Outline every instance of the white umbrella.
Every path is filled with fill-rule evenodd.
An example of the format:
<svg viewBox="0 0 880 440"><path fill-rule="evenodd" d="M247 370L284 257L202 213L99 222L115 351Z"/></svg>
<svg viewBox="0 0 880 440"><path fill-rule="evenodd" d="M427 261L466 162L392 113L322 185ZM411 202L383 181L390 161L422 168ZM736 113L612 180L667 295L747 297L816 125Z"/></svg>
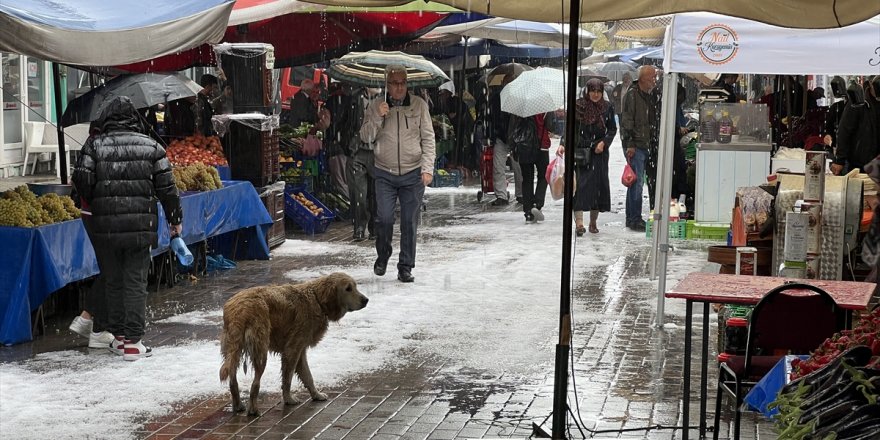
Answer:
<svg viewBox="0 0 880 440"><path fill-rule="evenodd" d="M566 75L559 69L539 68L534 70L522 72L518 77L503 88L500 95L501 105L501 110L522 117L526 117L549 112L564 107L565 99Z"/></svg>

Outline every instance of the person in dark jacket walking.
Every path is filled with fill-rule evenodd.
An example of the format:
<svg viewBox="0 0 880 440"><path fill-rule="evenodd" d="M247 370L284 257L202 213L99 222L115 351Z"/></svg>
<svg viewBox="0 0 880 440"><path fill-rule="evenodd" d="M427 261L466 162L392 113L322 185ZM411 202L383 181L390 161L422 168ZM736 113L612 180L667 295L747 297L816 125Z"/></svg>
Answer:
<svg viewBox="0 0 880 440"><path fill-rule="evenodd" d="M577 137L570 152L575 155L575 172L577 183L573 205L576 227L576 236L582 236L585 232L583 211L590 211L589 232L598 233L597 221L599 213L610 211L610 188L608 171L609 154L608 149L617 133L617 128L613 105L604 99L602 83L599 79L591 79L587 83L584 95L576 101L576 131ZM565 152L564 146L557 152L561 154Z"/></svg>
<svg viewBox="0 0 880 440"><path fill-rule="evenodd" d="M400 203L401 236L398 269L398 280L405 283L413 282L414 278L411 272L415 265L416 251L416 236L419 219L419 210L426 187L432 183L436 156L435 149L435 135L427 103L423 99L408 93L406 68L398 65L386 67L387 100L374 100L366 111L360 133L362 142L374 143L374 170L377 207L377 237L376 241L377 259L374 265L374 274L384 276L392 251L392 239L395 216L395 204Z"/></svg>
<svg viewBox="0 0 880 440"><path fill-rule="evenodd" d="M626 158L638 178L627 190L626 211L626 227L636 231L645 231L646 224L642 217L642 193L645 182L643 176L646 169L646 163L651 151L656 149L659 130L659 103L656 96L653 92L656 84L656 69L652 66L641 66L638 71L638 80L624 96L621 118L621 137Z"/></svg>
<svg viewBox="0 0 880 440"><path fill-rule="evenodd" d="M172 171L164 149L154 140L149 137L135 107L127 97L117 97L106 103L95 124L101 128L101 134L87 139L73 174L73 185L91 210L92 239L105 287L107 311L107 329L115 336L108 348L126 360L135 360L152 355L151 349L143 344L145 321L147 274L150 263L150 249L157 246L158 210L156 200L160 201L168 219L172 236L180 234L182 217L179 197Z"/></svg>
<svg viewBox="0 0 880 440"><path fill-rule="evenodd" d="M549 163L548 151L550 146L549 133L545 125L546 121L545 114L540 114L523 118L512 115L510 125L511 132L507 137L511 148L521 169L522 181L522 196L523 210L526 222L533 223L544 220L543 208L548 184L545 177L545 172Z"/></svg>
<svg viewBox="0 0 880 440"><path fill-rule="evenodd" d="M374 144L362 141L360 134L360 129L363 124L365 113L369 106L379 93L379 89L362 87L352 94L342 131L343 135L343 141L347 143L347 151L350 156L347 165L348 186L353 220L353 241L362 241L366 239L375 239L375 223L377 216L377 209L374 180Z"/></svg>

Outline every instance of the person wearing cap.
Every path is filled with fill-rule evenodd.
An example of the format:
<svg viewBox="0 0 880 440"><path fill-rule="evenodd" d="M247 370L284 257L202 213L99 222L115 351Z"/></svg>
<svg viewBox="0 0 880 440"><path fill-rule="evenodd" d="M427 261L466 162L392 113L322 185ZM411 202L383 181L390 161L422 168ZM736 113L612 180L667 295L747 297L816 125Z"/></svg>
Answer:
<svg viewBox="0 0 880 440"><path fill-rule="evenodd" d="M416 236L419 219L419 211L426 186L432 183L435 158L435 135L427 103L422 99L408 92L406 67L393 65L386 68L387 98L373 101L365 113L364 122L360 130L361 141L374 143L374 169L377 210L376 239L377 259L374 264L374 274L384 276L392 251L392 240L395 217L395 203L400 203L400 251L398 265L398 280L405 283L414 282L412 270L415 266L416 254Z"/></svg>

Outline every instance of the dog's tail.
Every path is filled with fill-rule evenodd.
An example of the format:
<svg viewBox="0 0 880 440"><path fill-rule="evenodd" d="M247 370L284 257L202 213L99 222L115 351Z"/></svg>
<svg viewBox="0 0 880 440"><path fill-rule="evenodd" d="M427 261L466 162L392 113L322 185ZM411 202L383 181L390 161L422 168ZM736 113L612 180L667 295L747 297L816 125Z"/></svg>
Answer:
<svg viewBox="0 0 880 440"><path fill-rule="evenodd" d="M221 382L225 382L228 378L231 372L233 375L239 366L241 354L243 350L244 340L243 334L244 330L241 326L236 323L224 323L224 328L221 334L221 344L222 363L219 374Z"/></svg>
<svg viewBox="0 0 880 440"><path fill-rule="evenodd" d="M258 339L251 329L236 323L232 323L229 325L224 325L224 330L221 335L221 350L223 361L220 370L220 378L221 382L225 382L231 374L233 374L241 364L246 374L247 372L247 359L254 359L259 344ZM242 361L242 354L246 357Z"/></svg>

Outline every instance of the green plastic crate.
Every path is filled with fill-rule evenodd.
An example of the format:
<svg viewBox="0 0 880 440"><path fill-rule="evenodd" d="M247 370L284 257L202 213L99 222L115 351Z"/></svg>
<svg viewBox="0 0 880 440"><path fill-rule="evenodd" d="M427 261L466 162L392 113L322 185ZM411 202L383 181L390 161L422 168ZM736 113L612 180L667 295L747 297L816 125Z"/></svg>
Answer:
<svg viewBox="0 0 880 440"><path fill-rule="evenodd" d="M668 225L669 232L668 237L671 239L683 239L687 238L686 231L686 221L679 221L677 222L669 222ZM652 232L654 228L654 223L652 218L646 224L646 237L648 238L652 237Z"/></svg>
<svg viewBox="0 0 880 440"><path fill-rule="evenodd" d="M687 223L687 237L690 239L719 241L726 241L729 230L729 225L709 224L702 224L689 220Z"/></svg>

